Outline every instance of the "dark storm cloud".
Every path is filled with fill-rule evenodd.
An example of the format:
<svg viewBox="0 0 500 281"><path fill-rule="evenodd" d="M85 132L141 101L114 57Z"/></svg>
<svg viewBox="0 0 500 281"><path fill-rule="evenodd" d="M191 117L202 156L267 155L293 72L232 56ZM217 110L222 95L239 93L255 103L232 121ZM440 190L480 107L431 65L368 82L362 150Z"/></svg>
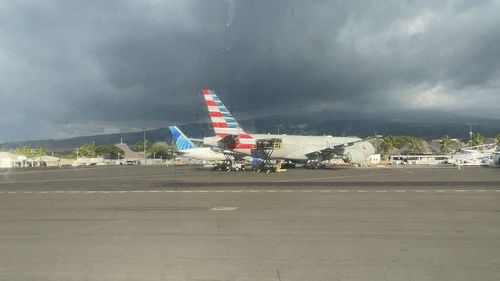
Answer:
<svg viewBox="0 0 500 281"><path fill-rule="evenodd" d="M57 137L129 130L145 127L165 127L168 122L177 123L207 119L201 103L200 88L207 87L215 89L238 116L249 117L303 109L311 111L324 110L389 111L393 108L418 110L431 109L467 113L481 112L500 117L491 104L499 103L500 67L500 3L496 1L282 1L238 0L180 1L5 1L0 4L0 94L3 117L0 121L0 140Z"/></svg>

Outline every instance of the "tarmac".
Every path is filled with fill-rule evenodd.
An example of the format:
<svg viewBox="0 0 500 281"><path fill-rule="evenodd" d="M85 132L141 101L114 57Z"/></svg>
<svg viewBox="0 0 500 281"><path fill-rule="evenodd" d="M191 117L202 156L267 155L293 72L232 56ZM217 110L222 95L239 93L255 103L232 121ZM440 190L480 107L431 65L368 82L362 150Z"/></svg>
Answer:
<svg viewBox="0 0 500 281"><path fill-rule="evenodd" d="M134 166L130 167L98 167L0 170L0 280L315 280L499 280L500 272L500 169L494 168L368 168L321 170L292 169L285 173L219 172L193 167Z"/></svg>

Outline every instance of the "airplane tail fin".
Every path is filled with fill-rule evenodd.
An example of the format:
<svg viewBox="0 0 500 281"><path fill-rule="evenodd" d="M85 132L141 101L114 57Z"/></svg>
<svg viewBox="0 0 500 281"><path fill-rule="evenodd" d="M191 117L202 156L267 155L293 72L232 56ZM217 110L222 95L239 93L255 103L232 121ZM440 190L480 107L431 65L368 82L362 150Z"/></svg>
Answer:
<svg viewBox="0 0 500 281"><path fill-rule="evenodd" d="M231 137L231 146L235 149L251 149L255 148L255 139L244 131L235 119L213 90L207 89L203 89L202 91L208 110L215 133L219 137L223 139L227 137Z"/></svg>
<svg viewBox="0 0 500 281"><path fill-rule="evenodd" d="M169 126L169 128L175 141L176 146L179 151L194 148L196 147L196 145L192 143L190 139L185 136L177 127L178 126Z"/></svg>
<svg viewBox="0 0 500 281"><path fill-rule="evenodd" d="M216 94L214 90L204 89L202 90L212 123L212 125L217 136L221 137L225 137L227 135L236 135L240 134L245 133L229 111Z"/></svg>

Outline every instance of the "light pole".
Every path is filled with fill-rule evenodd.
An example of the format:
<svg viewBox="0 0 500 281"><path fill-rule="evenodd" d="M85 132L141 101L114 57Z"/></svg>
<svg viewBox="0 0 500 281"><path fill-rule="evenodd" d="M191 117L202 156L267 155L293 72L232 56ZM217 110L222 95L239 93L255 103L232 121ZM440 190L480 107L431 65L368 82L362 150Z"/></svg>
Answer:
<svg viewBox="0 0 500 281"><path fill-rule="evenodd" d="M277 124L277 132L279 136L280 134L280 124Z"/></svg>
<svg viewBox="0 0 500 281"><path fill-rule="evenodd" d="M143 149L144 165L146 161L146 132L144 127L143 130Z"/></svg>
<svg viewBox="0 0 500 281"><path fill-rule="evenodd" d="M471 122L465 124L469 126L470 145L471 147L473 146L473 142L472 137L473 137L472 126L477 124L473 123L469 123Z"/></svg>

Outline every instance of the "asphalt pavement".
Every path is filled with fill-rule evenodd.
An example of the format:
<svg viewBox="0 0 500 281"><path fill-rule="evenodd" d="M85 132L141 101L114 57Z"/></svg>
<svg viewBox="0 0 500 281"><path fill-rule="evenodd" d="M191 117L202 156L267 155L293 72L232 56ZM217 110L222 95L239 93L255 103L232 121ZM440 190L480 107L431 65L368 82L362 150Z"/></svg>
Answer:
<svg viewBox="0 0 500 281"><path fill-rule="evenodd" d="M263 174L248 172L215 172L193 167L103 167L58 169L0 170L0 280L337 280L497 280L500 275L500 169L464 168L460 170L446 168L424 169L418 168L311 170L293 170L278 174Z"/></svg>

